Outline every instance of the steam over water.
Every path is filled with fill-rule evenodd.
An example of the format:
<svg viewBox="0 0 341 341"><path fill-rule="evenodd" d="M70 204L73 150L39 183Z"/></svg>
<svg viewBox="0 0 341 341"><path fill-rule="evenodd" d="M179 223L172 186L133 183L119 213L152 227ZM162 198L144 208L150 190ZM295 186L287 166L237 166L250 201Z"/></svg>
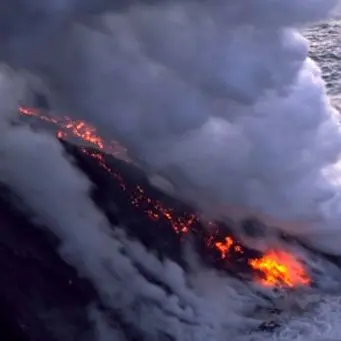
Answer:
<svg viewBox="0 0 341 341"><path fill-rule="evenodd" d="M10 125L19 102L27 93L27 85L48 93L54 109L94 123L102 133L121 140L148 172L165 174L177 187L178 195L212 214L240 217L251 211L273 225L298 236L315 247L337 255L341 254L341 209L340 166L341 134L337 112L331 105L319 67L308 57L309 43L297 30L314 21L326 19L339 4L338 0L265 0L161 2L154 6L136 2L111 8L105 1L95 8L91 2L20 1L15 6L7 3L5 12L0 10L0 20L6 40L0 40L0 56L3 60L0 79L1 113L0 149L1 153L0 180L10 185L64 242L61 255L94 284L105 303L111 308L122 312L123 318L141 331L147 340L166 340L167 335L178 341L267 340L338 340L340 311L340 270L301 251L313 269L323 271L323 276L317 276L318 289L305 289L298 293L276 293L265 290L283 312L279 317L283 327L274 335L252 331L259 323L270 318L268 301L258 294L257 289L192 263L188 273L170 261L162 262L137 242L129 240L119 228L111 232L107 221L88 196L90 184L63 154L62 149L54 139L26 128ZM108 325L104 317L96 313L103 340L119 340L121 333ZM169 287L171 293L152 283L140 272L141 268ZM22 23L32 24L31 31Z"/></svg>
<svg viewBox="0 0 341 341"><path fill-rule="evenodd" d="M56 108L93 123L102 133L119 139L149 172L165 174L175 185L177 194L210 213L240 218L246 211L260 216L270 224L298 235L309 243L328 252L340 253L341 236L339 226L340 207L339 168L337 161L341 150L340 130L335 111L329 103L319 69L308 57L309 44L295 28L316 20L326 18L338 3L337 1L265 1L260 5L250 1L237 2L233 1L162 3L156 6L136 5L95 18L84 15L75 4L64 19L65 10L55 11L51 25L41 35L39 30L14 35L13 42L5 56L13 65L22 66L41 76ZM47 26L49 12L44 5L41 24ZM19 53L30 41L33 52Z"/></svg>

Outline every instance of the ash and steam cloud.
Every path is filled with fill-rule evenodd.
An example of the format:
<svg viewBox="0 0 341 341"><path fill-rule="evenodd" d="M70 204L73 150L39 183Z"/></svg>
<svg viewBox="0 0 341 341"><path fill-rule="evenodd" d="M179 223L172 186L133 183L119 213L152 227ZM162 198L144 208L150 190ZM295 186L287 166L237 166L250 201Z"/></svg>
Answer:
<svg viewBox="0 0 341 341"><path fill-rule="evenodd" d="M160 333L182 341L223 340L239 327L254 326L254 321L241 318L250 314L256 303L246 296L247 289L240 288L230 279L213 276L209 286L202 269L196 274L188 274L171 262L162 263L140 245L127 239L122 231L110 232L108 223L89 198L88 192L90 185L83 175L65 157L59 144L49 137L9 123L21 96L16 97L28 72L40 78L54 108L93 123L104 134L120 140L150 173L160 173L172 180L181 196L202 208L222 207L226 214L238 216L252 212L328 252L340 254L341 230L338 225L341 217L340 174L338 160L341 149L341 134L336 112L329 102L319 69L308 57L308 43L296 29L313 21L325 19L340 3L336 0L266 0L158 2L152 5L136 1L115 3L88 1L30 1L19 0L0 4L0 36L1 40L0 58L16 71L3 68L1 74L1 130L0 145L1 153L0 180L10 185L64 242L61 252L65 258L93 283L109 306L122 311L125 319L144 332L147 339L161 340ZM151 282L140 272L140 268L168 286L168 290Z"/></svg>
<svg viewBox="0 0 341 341"><path fill-rule="evenodd" d="M121 228L112 229L102 212L97 209L89 196L90 184L85 176L76 169L64 154L62 146L51 136L35 132L27 127L10 123L17 110L18 100L25 95L25 80L10 69L2 66L0 80L1 100L0 151L1 155L0 180L11 187L15 192L32 210L43 224L62 240L60 252L65 260L79 270L79 274L90 280L97 290L104 304L109 308L119 312L125 322L132 325L143 334L146 340L161 340L165 338L182 341L192 341L222 340L227 331L235 332L240 328L254 328L261 321L246 317L255 308L255 302L244 302L246 294L252 295L251 290L234 279L222 278L212 273L210 277L210 287L205 287L204 282L208 281L203 269L185 273L183 269L171 261L161 261L136 241L129 240ZM117 340L120 331L111 326L97 310L90 307L90 317L97 322L98 340Z"/></svg>
<svg viewBox="0 0 341 341"><path fill-rule="evenodd" d="M9 63L27 69L41 77L50 93L54 108L94 123L101 133L120 140L148 171L166 176L175 185L177 194L205 210L237 219L248 214L259 216L262 220L303 238L314 246L332 253L340 253L341 232L339 225L341 206L338 159L341 149L341 134L336 111L329 102L319 68L308 57L308 43L296 29L314 21L327 18L339 5L338 0L282 1L204 1L162 2L154 5L135 2L125 6L121 5L110 13L100 14L109 3L104 2L95 9L90 1L83 3L75 1L56 8L53 0L36 6L37 17L32 30L13 30L16 21L12 20L8 26L13 42L5 55Z"/></svg>

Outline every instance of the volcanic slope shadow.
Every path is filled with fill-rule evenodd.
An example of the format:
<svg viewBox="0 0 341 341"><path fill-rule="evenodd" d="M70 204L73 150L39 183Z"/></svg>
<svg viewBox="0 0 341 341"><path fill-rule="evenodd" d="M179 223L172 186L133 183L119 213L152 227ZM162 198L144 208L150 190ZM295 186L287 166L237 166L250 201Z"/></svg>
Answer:
<svg viewBox="0 0 341 341"><path fill-rule="evenodd" d="M24 203L5 185L0 186L0 217L2 232L0 247L0 264L3 271L0 283L0 335L5 339L35 341L96 340L93 324L89 319L89 308L95 303L101 310L106 309L101 302L95 290L87 280L79 278L75 270L63 261L57 252L60 241L46 230L29 211ZM92 197L97 206L105 213L113 226L122 225L130 237L140 240L149 250L153 250L161 258L170 258L187 268L182 256L183 234L186 228L190 227L192 243L205 263L240 278L250 279L250 270L247 266L247 258L261 257L259 253L246 249L243 255L231 252L228 259L222 259L221 255L214 246L215 241L223 240L229 228L220 224L214 224L215 233L213 237L202 224L192 208L150 186L144 173L134 165L104 154L94 149L87 149L62 141L66 151L93 183ZM127 340L133 341L142 340L142 335L136 330L122 321L120 315L113 312L109 312L115 321L126 334ZM272 330L275 324L267 323L259 327L263 330Z"/></svg>
<svg viewBox="0 0 341 341"><path fill-rule="evenodd" d="M212 227L208 229L193 208L151 186L144 172L136 166L94 149L77 147L65 141L61 141L68 153L72 155L76 161L78 167L87 175L94 185L91 195L98 207L105 213L112 225L118 225L123 226L131 237L139 239L149 250L153 250L162 258L170 258L186 267L182 254L183 244L190 239L205 263L233 274L248 277L248 268L246 264L247 258L262 257L261 253L242 247L246 250L243 255L232 250L229 255L230 261L221 258L221 252L214 247L216 242L224 241L227 234L233 237L231 230L226 224L211 222Z"/></svg>
<svg viewBox="0 0 341 341"><path fill-rule="evenodd" d="M95 303L100 310L105 311L105 307L101 303L95 289L87 280L79 278L76 271L62 260L57 251L61 241L49 232L30 211L27 205L10 189L4 184L0 184L0 218L2 229L2 236L0 244L0 262L2 270L2 279L0 283L0 339L22 341L55 341L76 340L88 341L97 340L92 321L89 321L89 310ZM84 149L64 143L66 151L77 160L82 169L95 183L92 195L99 208L104 210L112 223L127 223L130 227L130 233L137 232L137 236L142 236L145 241L151 241L154 249L165 255L165 249L168 257L171 253L174 258L180 259L180 246L175 234L165 228L157 233L149 228L153 226L148 219L143 219L145 214L134 212L127 203L127 197L120 193L120 183L116 181L89 155L95 151L89 150L84 154ZM111 311L110 316L124 333L128 341L142 340L142 335L122 321L119 315ZM126 178L138 182L143 175L133 167L127 166L113 159L112 161Z"/></svg>

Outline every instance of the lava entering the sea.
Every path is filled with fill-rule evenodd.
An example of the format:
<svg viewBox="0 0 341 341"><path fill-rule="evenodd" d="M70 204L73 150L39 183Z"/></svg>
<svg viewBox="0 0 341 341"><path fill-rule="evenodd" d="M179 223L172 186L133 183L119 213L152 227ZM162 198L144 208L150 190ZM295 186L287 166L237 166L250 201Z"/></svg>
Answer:
<svg viewBox="0 0 341 341"><path fill-rule="evenodd" d="M51 124L55 125L57 129L56 136L59 139L77 139L81 142L94 147L99 151L90 152L87 148L82 148L81 151L98 162L97 163L117 181L122 191L127 192L127 188L123 177L119 173L108 165L103 156L102 151L126 161L131 161L127 155L126 151L120 144L115 141L107 141L98 135L95 128L89 124L83 121L75 121L66 116L62 117L51 117L45 114L40 110L21 106L19 109L20 114L27 117L33 117ZM291 254L283 250L269 250L262 255L246 259L247 266L252 270L254 280L261 285L268 287L283 287L292 288L309 285L311 280L303 265ZM145 194L145 190L138 184L136 188L128 193L131 205L142 210L150 220L155 221L161 220L166 221L171 225L174 232L182 239L192 233L196 233L194 226L200 220L199 215L183 212L179 215L172 207L167 207L164 203ZM214 223L210 223L208 229L209 233L208 237L205 236L204 244L207 249L214 249L219 255L220 260L224 262L228 262L232 255L237 255L243 258L245 253L246 249L242 244L231 235L222 236L222 233L216 228Z"/></svg>

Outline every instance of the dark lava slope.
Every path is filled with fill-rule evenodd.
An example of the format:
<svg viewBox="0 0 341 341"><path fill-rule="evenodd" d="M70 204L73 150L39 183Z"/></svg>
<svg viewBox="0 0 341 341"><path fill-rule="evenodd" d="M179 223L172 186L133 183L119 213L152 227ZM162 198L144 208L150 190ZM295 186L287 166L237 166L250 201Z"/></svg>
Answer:
<svg viewBox="0 0 341 341"><path fill-rule="evenodd" d="M20 341L96 341L92 323L88 319L88 310L93 303L102 306L96 292L89 282L78 277L76 271L60 258L57 251L59 240L32 220L24 204L3 184L0 188L0 217L1 229L0 252L1 279L0 284L0 339ZM182 248L183 240L175 230L182 227L182 222L190 222L191 241L207 264L239 276L249 277L246 261L246 257L259 257L257 253L247 250L246 255L232 254L228 261L222 260L216 248L206 246L211 237L203 226L192 208L170 197L150 186L143 172L133 165L89 149L82 149L73 145L63 142L66 152L72 155L77 165L93 182L92 199L107 216L114 228L118 223L125 227L132 238L137 238L150 249L154 250L160 257L169 257L186 267L182 257ZM114 319L127 333L127 339L133 341L142 340L137 331L126 325L119 315L115 315ZM223 240L228 230L226 226L216 223L214 240ZM171 208L172 219L162 214L154 215L165 209Z"/></svg>

